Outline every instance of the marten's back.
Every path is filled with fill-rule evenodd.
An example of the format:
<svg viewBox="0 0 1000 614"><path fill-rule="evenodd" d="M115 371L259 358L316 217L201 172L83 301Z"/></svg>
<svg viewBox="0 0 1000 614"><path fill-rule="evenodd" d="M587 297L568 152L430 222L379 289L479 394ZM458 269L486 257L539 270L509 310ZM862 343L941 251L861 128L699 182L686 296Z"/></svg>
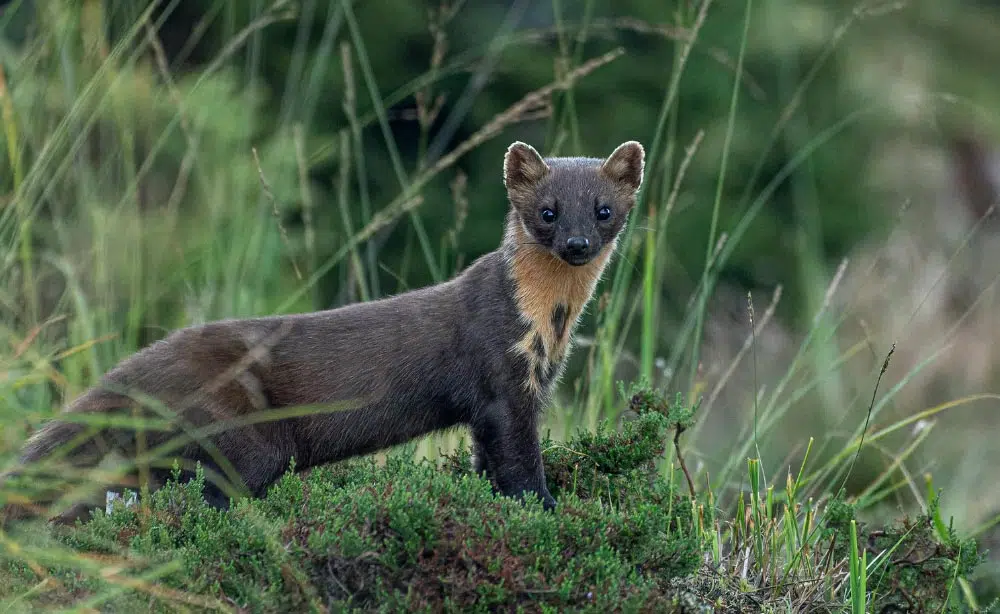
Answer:
<svg viewBox="0 0 1000 614"><path fill-rule="evenodd" d="M399 388L425 382L441 389L465 387L502 384L510 357L510 349L525 332L499 254L491 253L472 264L461 276L448 282L373 301L320 312L213 322L180 329L122 361L102 379L102 388L115 391L135 390L172 406L208 405L216 410L227 408L238 414L266 407L284 407L363 398L376 399ZM87 401L70 405L69 411L86 411L95 406Z"/></svg>

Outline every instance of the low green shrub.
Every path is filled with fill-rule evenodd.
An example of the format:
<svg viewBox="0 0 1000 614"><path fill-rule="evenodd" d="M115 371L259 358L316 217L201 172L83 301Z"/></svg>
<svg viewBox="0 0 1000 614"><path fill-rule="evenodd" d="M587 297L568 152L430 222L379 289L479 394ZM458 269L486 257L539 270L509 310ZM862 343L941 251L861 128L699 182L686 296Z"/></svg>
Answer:
<svg viewBox="0 0 1000 614"><path fill-rule="evenodd" d="M467 447L435 461L417 460L397 449L380 462L372 455L296 473L293 466L261 499L243 499L227 512L208 507L202 497L204 473L185 483L176 478L131 508L116 502L109 515L99 510L87 523L7 537L0 564L0 604L21 611L70 604L107 611L378 612L640 612L849 611L851 585L864 586L869 611L926 612L956 611L962 601L956 581L967 576L980 560L973 540L961 541L933 509L917 520L879 529L856 521L856 509L839 497L787 511L772 490L741 495L731 521L722 521L712 492L691 496L692 483L680 494L660 460L692 420L694 409L641 385L622 392L629 402L628 418L616 429L605 423L562 444L546 438L542 445L550 489L560 502L555 513L546 513L536 498L523 502L496 495L487 479L474 475ZM857 553L848 578L852 527L868 564L863 584L857 584Z"/></svg>
<svg viewBox="0 0 1000 614"><path fill-rule="evenodd" d="M546 466L561 504L556 513L545 513L536 499L523 503L494 494L488 481L473 474L467 449L435 462L414 462L396 452L381 466L372 456L317 468L304 475L290 470L262 500L241 500L228 513L207 507L202 498L203 474L184 484L174 480L150 495L142 507L115 506L110 516L100 512L77 528L57 531L58 539L75 550L124 557L150 571L167 561L175 563L157 582L174 589L207 596L252 612L360 609L364 610L484 612L512 608L526 612L568 608L583 611L663 611L672 607L671 581L692 574L700 565L701 542L691 523L691 504L682 503L656 472L654 458L661 453L668 424L664 416L647 412L615 432L603 427L598 433L582 433L565 445L544 440ZM86 579L81 573L65 569L55 573L77 595L97 592L103 580Z"/></svg>

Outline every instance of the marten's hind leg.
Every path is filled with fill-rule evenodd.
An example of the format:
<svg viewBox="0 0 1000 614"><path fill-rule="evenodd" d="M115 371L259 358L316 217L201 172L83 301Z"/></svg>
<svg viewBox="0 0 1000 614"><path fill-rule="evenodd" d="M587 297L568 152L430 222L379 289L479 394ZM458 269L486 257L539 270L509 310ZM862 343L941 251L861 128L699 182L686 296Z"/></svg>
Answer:
<svg viewBox="0 0 1000 614"><path fill-rule="evenodd" d="M195 471L196 463L202 466L204 479L202 493L206 503L217 509L229 509L231 501L245 496L264 497L268 488L288 469L292 453L289 445L282 445L286 440L280 436L280 429L270 433L271 437L267 437L255 428L243 426L221 433L212 438L212 452L194 443L183 452L185 460L184 467L180 470L178 482L183 485L196 477ZM156 476L160 485L173 478L173 470L159 469ZM222 469L223 462L229 471Z"/></svg>
<svg viewBox="0 0 1000 614"><path fill-rule="evenodd" d="M67 473L78 480L82 473L97 466L110 450L108 443L100 434L88 434L88 425L60 421L56 419L40 428L27 442L18 461L17 467L0 478L9 499L4 511L4 522L16 519L33 517L50 512L49 508L56 503L65 489ZM97 502L84 499L57 516L58 521L69 522L97 506ZM52 461L52 466L45 465Z"/></svg>

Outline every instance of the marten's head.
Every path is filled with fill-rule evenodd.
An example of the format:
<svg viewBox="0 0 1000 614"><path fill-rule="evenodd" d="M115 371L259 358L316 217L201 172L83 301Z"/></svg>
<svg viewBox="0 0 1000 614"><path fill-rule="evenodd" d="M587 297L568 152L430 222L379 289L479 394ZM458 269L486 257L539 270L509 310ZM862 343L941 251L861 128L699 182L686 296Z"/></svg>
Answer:
<svg viewBox="0 0 1000 614"><path fill-rule="evenodd" d="M622 143L607 159L571 157L543 159L533 147L517 141L508 148L504 162L504 182L510 202L527 236L526 240L539 244L572 266L586 265L615 241L635 203L636 194L642 182L644 163L644 149L637 141Z"/></svg>

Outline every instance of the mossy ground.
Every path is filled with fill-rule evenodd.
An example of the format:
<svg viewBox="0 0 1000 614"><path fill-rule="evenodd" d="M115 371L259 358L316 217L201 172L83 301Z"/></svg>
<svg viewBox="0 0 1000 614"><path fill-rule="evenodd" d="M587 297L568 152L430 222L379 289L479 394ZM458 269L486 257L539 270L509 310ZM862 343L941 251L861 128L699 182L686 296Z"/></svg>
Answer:
<svg viewBox="0 0 1000 614"><path fill-rule="evenodd" d="M413 461L398 449L383 462L369 456L300 473L290 470L263 499L241 499L230 512L208 508L201 499L201 476L187 483L171 482L134 508L116 504L110 516L98 511L90 521L75 526L18 534L18 553L9 548L2 562L0 596L11 611L34 611L69 605L103 611L209 611L272 612L307 611L530 612L563 611L599 612L842 611L849 524L855 510L836 499L828 507L808 548L820 549L828 567L815 569L816 577L781 577L781 568L798 569L778 552L753 552L740 574L744 549L716 523L717 510L676 490L657 465L678 426L679 403L670 408L658 395L632 396L633 416L617 429L606 426L595 432L581 432L566 443L543 441L549 485L561 504L555 513L545 513L536 499L523 503L494 494L488 481L472 474L470 454L464 449L439 461ZM976 552L957 541L938 542L929 518L878 531L865 526L861 538L873 557L891 549L881 573L870 573L874 611L940 611L953 597L954 578L968 573L978 560ZM763 524L777 524L783 516L772 509Z"/></svg>

